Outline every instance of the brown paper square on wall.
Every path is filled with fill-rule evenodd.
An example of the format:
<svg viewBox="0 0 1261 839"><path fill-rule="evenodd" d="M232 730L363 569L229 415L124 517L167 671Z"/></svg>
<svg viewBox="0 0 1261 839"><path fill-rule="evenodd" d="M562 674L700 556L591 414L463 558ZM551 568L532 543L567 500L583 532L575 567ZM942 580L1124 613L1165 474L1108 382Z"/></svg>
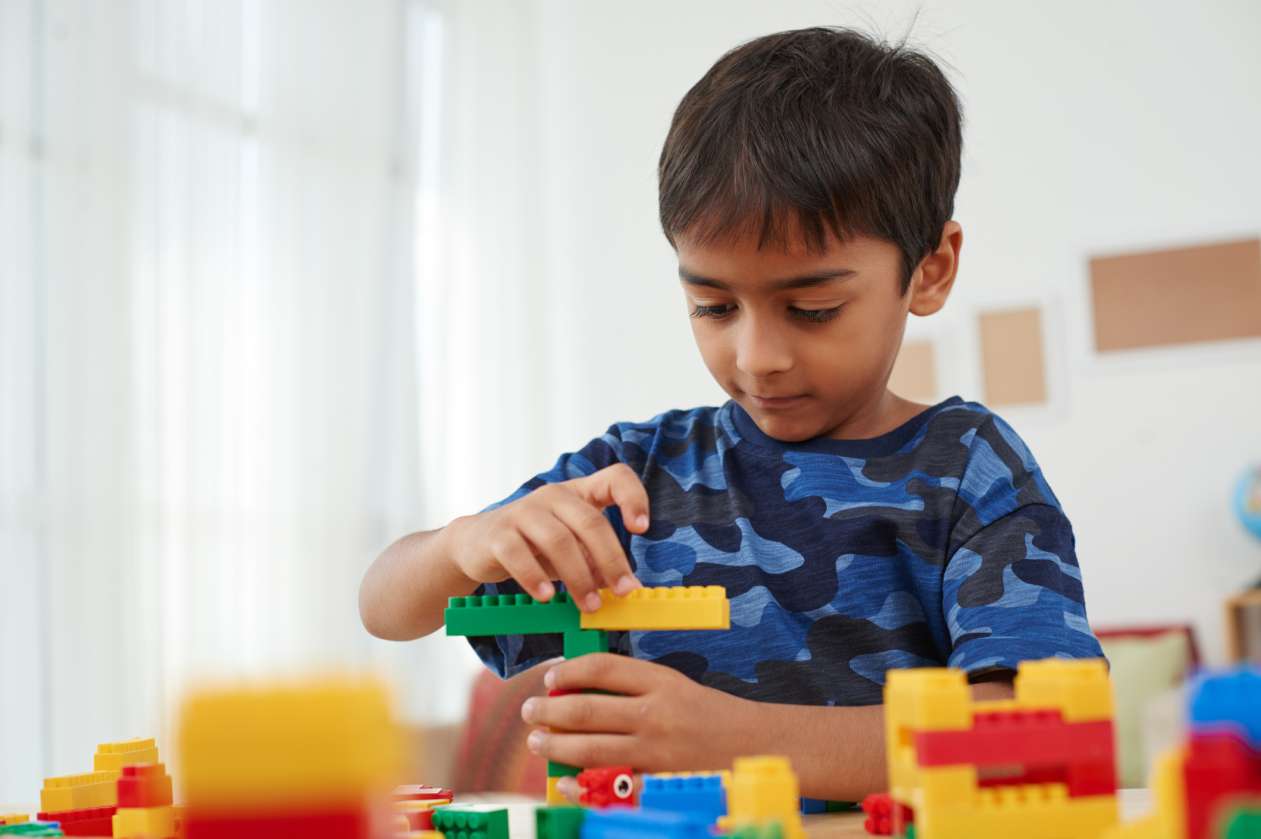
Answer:
<svg viewBox="0 0 1261 839"><path fill-rule="evenodd" d="M1090 266L1096 349L1100 352L1255 337L1261 337L1261 239L1250 240L1091 259Z"/></svg>
<svg viewBox="0 0 1261 839"><path fill-rule="evenodd" d="M936 373L935 348L931 340L904 341L900 350L888 384L889 389L898 395L912 400L933 402L938 396Z"/></svg>
<svg viewBox="0 0 1261 839"><path fill-rule="evenodd" d="M1047 402L1047 386L1043 344L1041 310L1037 307L1013 310L982 313L980 317L980 338L984 379L985 402L990 405L1008 405L1039 404Z"/></svg>

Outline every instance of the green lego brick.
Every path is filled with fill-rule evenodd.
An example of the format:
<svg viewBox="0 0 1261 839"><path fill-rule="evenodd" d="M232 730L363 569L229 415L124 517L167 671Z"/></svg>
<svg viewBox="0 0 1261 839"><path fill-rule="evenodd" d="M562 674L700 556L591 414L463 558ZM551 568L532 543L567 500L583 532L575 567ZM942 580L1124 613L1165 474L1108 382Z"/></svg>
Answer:
<svg viewBox="0 0 1261 839"><path fill-rule="evenodd" d="M572 777L577 775L582 771L580 768L571 766L565 764L548 761L547 770L547 777L551 778L568 777Z"/></svg>
<svg viewBox="0 0 1261 839"><path fill-rule="evenodd" d="M433 829L442 833L450 839L509 839L507 809L481 810L463 808L457 805L435 808L433 812Z"/></svg>
<svg viewBox="0 0 1261 839"><path fill-rule="evenodd" d="M583 822L586 816L586 808L574 806L549 806L536 809L536 839L579 839Z"/></svg>
<svg viewBox="0 0 1261 839"><path fill-rule="evenodd" d="M747 824L733 830L729 835L730 839L782 839L783 834L780 822L776 821L771 821L758 824Z"/></svg>
<svg viewBox="0 0 1261 839"><path fill-rule="evenodd" d="M1261 839L1261 808L1241 807L1228 816L1223 828L1219 835L1225 839Z"/></svg>
<svg viewBox="0 0 1261 839"><path fill-rule="evenodd" d="M590 653L606 653L609 649L607 633L601 630L575 630L564 632L563 643L563 654L566 659L570 659Z"/></svg>
<svg viewBox="0 0 1261 839"><path fill-rule="evenodd" d="M579 612L567 593L559 592L547 603L538 602L526 594L517 594L452 597L444 614L447 636L525 635L574 632L579 630Z"/></svg>
<svg viewBox="0 0 1261 839"><path fill-rule="evenodd" d="M58 825L44 822L25 822L12 825L0 826L0 835L54 837L59 837L64 835L62 831Z"/></svg>

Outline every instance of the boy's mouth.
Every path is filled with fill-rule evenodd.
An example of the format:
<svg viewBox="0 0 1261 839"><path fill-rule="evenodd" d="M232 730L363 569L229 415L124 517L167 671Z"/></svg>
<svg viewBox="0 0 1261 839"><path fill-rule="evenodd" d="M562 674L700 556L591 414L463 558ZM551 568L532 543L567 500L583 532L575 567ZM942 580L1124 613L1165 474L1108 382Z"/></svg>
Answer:
<svg viewBox="0 0 1261 839"><path fill-rule="evenodd" d="M749 393L749 396L756 406L763 409L781 409L794 407L806 397L804 395L784 396L760 396Z"/></svg>

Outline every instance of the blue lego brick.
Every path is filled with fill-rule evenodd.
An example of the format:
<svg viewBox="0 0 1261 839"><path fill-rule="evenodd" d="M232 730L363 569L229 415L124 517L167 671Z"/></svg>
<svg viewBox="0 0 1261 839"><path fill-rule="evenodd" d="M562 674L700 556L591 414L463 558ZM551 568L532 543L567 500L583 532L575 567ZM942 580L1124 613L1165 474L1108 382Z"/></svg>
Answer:
<svg viewBox="0 0 1261 839"><path fill-rule="evenodd" d="M1198 680L1193 688L1190 703L1189 719L1192 729L1233 729L1242 735L1253 749L1261 750L1261 669L1254 667L1242 667L1226 673L1206 676Z"/></svg>
<svg viewBox="0 0 1261 839"><path fill-rule="evenodd" d="M589 810L582 827L581 839L711 839L710 823L698 814L617 807L612 807L600 810Z"/></svg>
<svg viewBox="0 0 1261 839"><path fill-rule="evenodd" d="M800 810L803 815L827 813L827 801L822 799L815 799L802 797L800 800Z"/></svg>
<svg viewBox="0 0 1261 839"><path fill-rule="evenodd" d="M643 776L643 785L640 795L640 806L645 809L689 813L694 813L705 818L711 824L727 813L727 801L722 776L718 774L707 774L684 776L661 776L648 774Z"/></svg>

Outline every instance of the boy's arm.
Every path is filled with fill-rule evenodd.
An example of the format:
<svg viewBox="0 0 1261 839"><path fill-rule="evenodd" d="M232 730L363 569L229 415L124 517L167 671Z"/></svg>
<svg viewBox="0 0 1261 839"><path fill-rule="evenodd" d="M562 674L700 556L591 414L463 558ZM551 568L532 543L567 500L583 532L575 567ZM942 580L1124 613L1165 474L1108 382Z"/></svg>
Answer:
<svg viewBox="0 0 1261 839"><path fill-rule="evenodd" d="M457 519L444 528L407 535L390 545L373 563L363 578L359 594L360 616L365 627L372 635L388 640L410 640L424 636L443 625L443 613L449 597L467 595L479 584L462 573L452 558L452 547L464 520Z"/></svg>
<svg viewBox="0 0 1261 839"><path fill-rule="evenodd" d="M742 699L696 683L679 672L661 665L618 656L597 654L585 656L553 666L544 679L549 688L608 691L617 695L585 694L531 698L521 708L526 722L558 731L535 730L527 740L530 749L550 760L575 766L631 765L643 771L717 770L731 767L735 757L776 753L790 758L803 796L853 802L886 787L883 706L833 707L769 704ZM1009 682L993 681L971 687L977 699L1009 698L1014 694Z"/></svg>

